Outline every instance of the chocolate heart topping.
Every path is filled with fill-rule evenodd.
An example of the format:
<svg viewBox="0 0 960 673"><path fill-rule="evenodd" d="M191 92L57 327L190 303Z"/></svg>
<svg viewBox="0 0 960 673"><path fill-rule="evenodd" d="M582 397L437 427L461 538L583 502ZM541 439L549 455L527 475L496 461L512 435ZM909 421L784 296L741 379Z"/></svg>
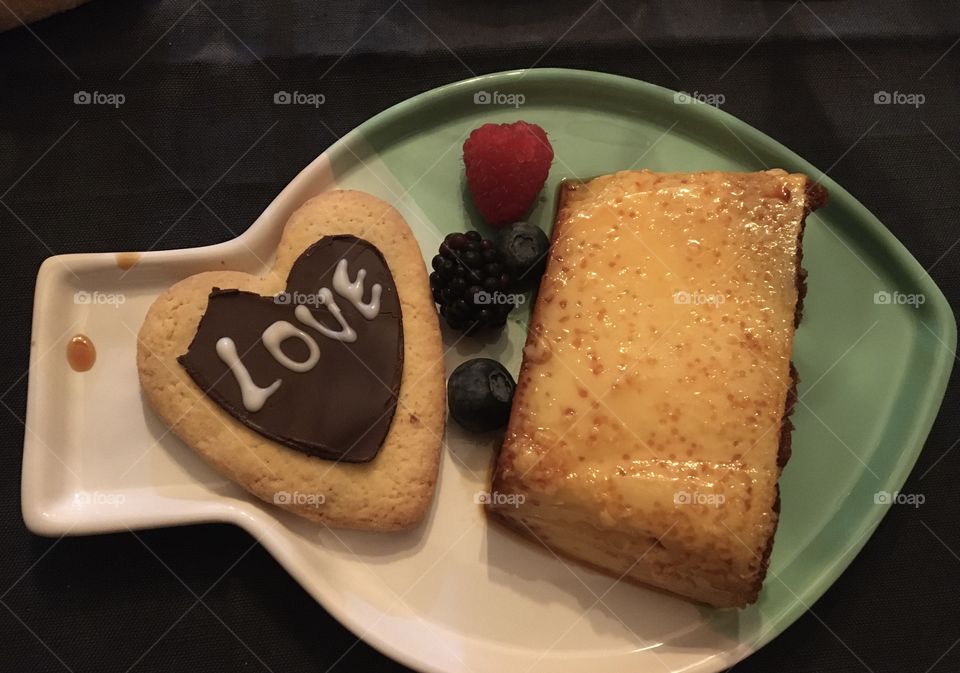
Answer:
<svg viewBox="0 0 960 673"><path fill-rule="evenodd" d="M291 268L284 293L271 298L240 290L213 288L195 336L186 353L177 359L197 385L226 411L256 432L287 446L320 458L364 463L375 458L392 423L403 370L403 335L400 304L393 278L381 252L369 242L350 235L326 236L303 252Z"/></svg>

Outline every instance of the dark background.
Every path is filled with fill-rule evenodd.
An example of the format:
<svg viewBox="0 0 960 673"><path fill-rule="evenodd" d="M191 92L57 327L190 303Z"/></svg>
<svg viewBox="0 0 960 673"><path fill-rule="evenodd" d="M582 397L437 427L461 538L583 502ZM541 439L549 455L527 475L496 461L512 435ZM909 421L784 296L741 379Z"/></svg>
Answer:
<svg viewBox="0 0 960 673"><path fill-rule="evenodd" d="M955 306L960 294L957 214L960 210L960 12L954 2L727 2L715 8L699 2L675 2L663 7L633 2L360 2L183 0L96 0L82 9L0 35L0 258L9 280L0 299L0 671L253 671L402 670L339 626L244 531L221 525L54 541L30 535L20 520L19 485L33 284L39 264L50 254L198 246L228 240L248 226L288 180L340 135L392 104L441 84L478 74L533 65L584 68L631 76L676 89L724 94L724 109L774 137L833 176L877 215L919 259ZM922 508L894 507L848 570L810 612L736 671L957 672L960 668L958 488L958 390L954 376L941 415L904 491L926 495ZM272 93L280 89L324 92L324 107L273 106ZM78 90L124 93L127 102L118 109L72 104ZM873 105L876 90L924 94L921 107Z"/></svg>

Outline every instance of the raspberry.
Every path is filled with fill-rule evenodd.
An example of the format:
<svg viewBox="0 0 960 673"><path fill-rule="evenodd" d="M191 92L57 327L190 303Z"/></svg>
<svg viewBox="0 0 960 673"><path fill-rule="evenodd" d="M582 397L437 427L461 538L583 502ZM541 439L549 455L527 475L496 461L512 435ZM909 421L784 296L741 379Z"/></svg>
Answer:
<svg viewBox="0 0 960 673"><path fill-rule="evenodd" d="M468 188L479 211L488 224L499 227L522 219L530 209L546 180L554 154L545 132L539 126L522 121L509 124L486 124L472 131L462 148Z"/></svg>

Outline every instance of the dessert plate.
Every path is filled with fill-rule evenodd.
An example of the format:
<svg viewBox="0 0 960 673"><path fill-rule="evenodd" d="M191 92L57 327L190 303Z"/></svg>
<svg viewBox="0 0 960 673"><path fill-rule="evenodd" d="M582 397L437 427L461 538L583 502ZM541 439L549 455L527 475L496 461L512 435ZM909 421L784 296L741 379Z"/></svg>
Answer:
<svg viewBox="0 0 960 673"><path fill-rule="evenodd" d="M96 254L53 257L41 266L36 291L22 483L22 512L29 528L42 535L59 536L204 522L230 522L249 530L325 608L370 645L416 670L446 673L495 670L605 673L627 670L720 671L764 645L813 604L847 566L883 517L914 464L940 405L954 356L957 329L948 303L923 269L882 224L844 190L807 162L746 124L704 103L653 85L604 74L562 70L526 70L483 76L425 93L383 112L343 138L299 174L240 238L214 247L133 255ZM482 123L521 119L538 123L549 132L556 156L547 187L529 219L549 229L558 181L634 167L668 171L788 169L818 178L831 192L830 205L809 217L804 246L810 284L804 321L796 336L795 360L802 378L795 418L794 454L782 478L782 517L764 590L757 604L741 611L707 609L578 567L487 523L477 503L487 483L496 437L469 435L449 426L436 499L424 524L399 535L335 531L295 518L252 498L214 473L158 421L141 400L135 363L136 334L149 304L168 285L198 271L225 268L257 273L269 266L282 227L290 213L313 194L337 187L362 189L395 204L407 219L428 259L445 233L474 226L479 221L464 197L460 148L469 131ZM518 371L526 318L518 316L497 340L481 343L445 332L447 371L467 357L487 355ZM65 346L75 333L88 334L100 353L94 369L81 374L69 369Z"/></svg>

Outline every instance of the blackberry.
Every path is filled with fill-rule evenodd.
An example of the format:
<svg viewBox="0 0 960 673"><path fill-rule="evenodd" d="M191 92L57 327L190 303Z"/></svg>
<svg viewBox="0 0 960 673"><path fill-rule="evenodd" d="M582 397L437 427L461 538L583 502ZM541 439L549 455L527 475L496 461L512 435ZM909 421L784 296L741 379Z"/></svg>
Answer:
<svg viewBox="0 0 960 673"><path fill-rule="evenodd" d="M448 234L440 245L439 252L431 261L433 271L430 275L430 284L434 301L439 307L440 314L451 328L469 333L481 328L500 328L505 324L507 316L514 307L507 292L511 284L511 276L494 241L485 239L476 231Z"/></svg>

